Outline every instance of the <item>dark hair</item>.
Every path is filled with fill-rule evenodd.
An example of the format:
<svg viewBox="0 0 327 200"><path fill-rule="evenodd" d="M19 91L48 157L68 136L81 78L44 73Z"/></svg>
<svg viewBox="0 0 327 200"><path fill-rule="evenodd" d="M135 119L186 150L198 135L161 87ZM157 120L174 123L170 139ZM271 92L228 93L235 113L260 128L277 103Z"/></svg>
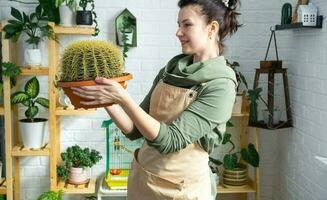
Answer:
<svg viewBox="0 0 327 200"><path fill-rule="evenodd" d="M224 50L224 46L223 41L227 35L231 35L237 31L238 27L242 26L238 23L237 16L241 14L235 11L239 0L228 0L225 6L224 0L179 0L178 4L179 8L182 8L189 5L195 5L193 6L199 5L201 8L201 14L206 17L207 24L211 23L211 22L216 20L219 24L219 38L220 38L218 43L219 47L219 54L221 55Z"/></svg>

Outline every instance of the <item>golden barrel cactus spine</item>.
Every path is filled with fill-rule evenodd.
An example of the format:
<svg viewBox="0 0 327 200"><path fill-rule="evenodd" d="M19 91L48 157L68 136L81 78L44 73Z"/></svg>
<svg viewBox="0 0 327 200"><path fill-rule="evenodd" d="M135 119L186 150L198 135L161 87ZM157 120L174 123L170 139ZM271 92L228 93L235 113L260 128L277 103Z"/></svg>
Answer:
<svg viewBox="0 0 327 200"><path fill-rule="evenodd" d="M75 81L80 81L93 80L97 77L102 77L111 78L121 76L124 74L124 64L122 54L120 50L117 46L110 42L101 40L82 40L71 43L64 51L61 62L60 81L68 82Z"/></svg>

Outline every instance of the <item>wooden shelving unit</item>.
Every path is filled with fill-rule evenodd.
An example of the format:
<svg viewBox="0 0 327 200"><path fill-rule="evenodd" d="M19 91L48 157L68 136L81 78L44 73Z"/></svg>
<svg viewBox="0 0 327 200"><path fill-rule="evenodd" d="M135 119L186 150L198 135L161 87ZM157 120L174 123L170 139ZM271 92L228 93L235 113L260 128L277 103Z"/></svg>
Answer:
<svg viewBox="0 0 327 200"><path fill-rule="evenodd" d="M7 193L6 180L5 178L1 178L0 181L0 194L6 194Z"/></svg>
<svg viewBox="0 0 327 200"><path fill-rule="evenodd" d="M57 104L57 89L53 83L55 82L55 76L58 70L58 65L60 62L59 58L60 48L60 44L51 39L48 43L49 55L49 99L50 103L49 108L49 127L51 131L50 138L50 181L50 189L54 191L63 190L67 194L86 194L95 193L95 179L91 179L89 183L87 184L77 186L73 185L60 181L57 177L56 167L61 161L60 155L61 153L61 148L60 139L61 135L60 126L61 116L73 116L88 115L95 114L96 110L94 109L89 110L81 109L71 109L62 107ZM94 27L76 26L71 27L55 26L52 22L49 26L53 27L54 32L58 40L60 40L60 37L64 35L91 35L95 33Z"/></svg>
<svg viewBox="0 0 327 200"><path fill-rule="evenodd" d="M248 184L244 186L238 187L230 187L232 186L225 187L222 183L223 180L220 180L220 184L217 187L218 194L239 194L241 200L245 200L248 199L247 196L248 193L253 193L254 195L255 200L259 200L260 198L260 189L259 184L260 186L259 177L259 168L253 168L254 172L254 177L252 180L249 176L248 180ZM232 113L232 118L241 120L240 121L239 127L240 133L240 148L247 147L249 140L249 105L245 95L243 95L242 112L240 113ZM253 134L251 143L252 142L257 150L259 149L259 144L257 128L250 128L252 129L251 133Z"/></svg>
<svg viewBox="0 0 327 200"><path fill-rule="evenodd" d="M9 78L3 77L4 91L4 106L0 108L0 115L4 115L5 121L5 140L11 142L6 142L6 178L0 180L0 194L7 194L7 200L20 199L20 158L27 156L49 156L50 164L50 189L54 191L62 190L66 193L77 194L90 194L95 192L95 179L91 179L89 183L87 184L76 186L62 182L57 179L56 168L60 160L61 147L60 142L60 122L61 116L89 115L95 113L96 109L88 110L79 109L79 110L66 109L57 105L57 89L55 86L55 78L59 61L59 43L53 40L48 40L49 58L49 66L23 66L21 76L48 76L49 106L49 132L50 136L49 143L38 149L33 149L25 148L20 142L17 128L18 126L18 110L17 106L11 107L10 98L11 91ZM69 27L56 26L52 22L50 25L53 29L59 41L61 35L92 35L95 31L93 27L83 27L79 26ZM3 61L17 62L16 48L16 44L4 38L4 34L2 34L2 43ZM6 22L4 21L0 23L0 32Z"/></svg>

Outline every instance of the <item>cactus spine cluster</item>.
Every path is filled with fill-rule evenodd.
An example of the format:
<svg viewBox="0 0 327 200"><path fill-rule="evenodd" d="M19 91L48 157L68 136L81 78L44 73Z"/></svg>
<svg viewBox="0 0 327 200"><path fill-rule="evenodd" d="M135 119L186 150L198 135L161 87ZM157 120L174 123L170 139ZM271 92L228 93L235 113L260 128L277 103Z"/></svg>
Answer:
<svg viewBox="0 0 327 200"><path fill-rule="evenodd" d="M115 45L109 42L100 40L82 40L71 43L64 51L61 61L61 69L59 74L60 78L59 79L66 82L73 81L78 81L93 80L97 77L103 77L110 78L117 77L123 75L124 71L124 64L122 54L119 48Z"/></svg>

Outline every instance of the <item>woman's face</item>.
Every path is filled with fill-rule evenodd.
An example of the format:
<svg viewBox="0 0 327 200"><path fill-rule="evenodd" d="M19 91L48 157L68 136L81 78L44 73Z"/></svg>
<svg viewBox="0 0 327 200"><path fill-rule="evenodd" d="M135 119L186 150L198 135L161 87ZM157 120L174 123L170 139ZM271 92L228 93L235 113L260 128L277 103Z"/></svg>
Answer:
<svg viewBox="0 0 327 200"><path fill-rule="evenodd" d="M209 42L209 26L206 24L205 17L200 14L200 6L189 5L184 7L179 11L178 20L178 25L179 27L176 34L181 43L182 49L183 54L200 54L205 51L207 46Z"/></svg>

